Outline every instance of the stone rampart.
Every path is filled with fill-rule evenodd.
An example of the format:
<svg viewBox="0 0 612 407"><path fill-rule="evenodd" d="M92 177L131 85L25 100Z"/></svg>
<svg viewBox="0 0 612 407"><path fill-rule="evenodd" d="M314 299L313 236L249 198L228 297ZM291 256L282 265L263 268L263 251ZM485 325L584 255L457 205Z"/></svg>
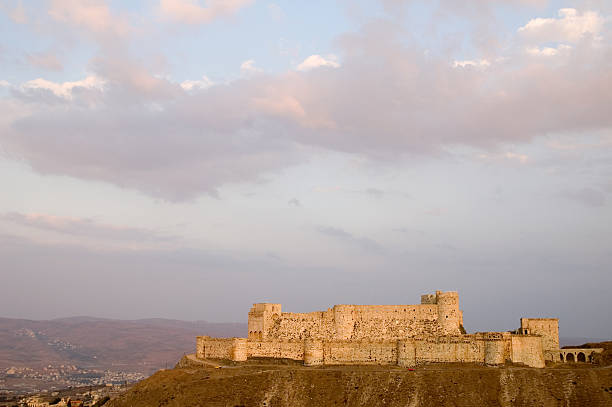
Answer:
<svg viewBox="0 0 612 407"><path fill-rule="evenodd" d="M511 361L517 363L522 363L528 366L541 368L545 366L544 354L542 344L542 337L537 335L511 335L512 349L512 354Z"/></svg>
<svg viewBox="0 0 612 407"><path fill-rule="evenodd" d="M463 315L459 307L459 298L457 292L438 292L421 296L421 305L337 305L327 310L307 313L292 313L282 312L281 304L262 303L253 305L249 312L248 338L212 338L204 336L197 338L196 353L198 358L229 359L236 361L243 361L249 358L277 358L299 360L310 366L325 364L373 364L411 366L428 363L473 363L496 365L511 361L535 367L544 367L545 356L551 360L559 359L561 354L558 349L558 319L521 319L521 328L513 332L487 332L471 334L462 334Z"/></svg>
<svg viewBox="0 0 612 407"><path fill-rule="evenodd" d="M274 340L266 340L262 341L248 341L248 357L261 358L275 358L299 360L304 360L304 341Z"/></svg>
<svg viewBox="0 0 612 407"><path fill-rule="evenodd" d="M387 341L389 340L373 341L341 340L335 340L333 341L327 341L323 342L324 356L324 364L330 365L343 364L341 365L352 364L371 364L384 365L397 364L397 341Z"/></svg>
<svg viewBox="0 0 612 407"><path fill-rule="evenodd" d="M234 338L215 338L207 336L198 336L196 340L196 357L203 359L232 359L234 354L233 350L234 346Z"/></svg>
<svg viewBox="0 0 612 407"><path fill-rule="evenodd" d="M544 361L541 346L541 337L532 335L511 335L507 333L478 333L469 335L429 337L395 340L334 340L326 341L314 339L308 339L301 341L276 341L272 340L258 341L250 341L245 338L221 338L197 337L197 358L226 359L242 362L248 358L268 358L302 360L307 366L361 364L394 365L409 367L429 363L475 363L491 365L499 365L509 360L535 367L544 367Z"/></svg>
<svg viewBox="0 0 612 407"><path fill-rule="evenodd" d="M521 318L521 334L527 334L538 335L542 336L542 345L544 350L550 351L559 349L559 337L558 318Z"/></svg>
<svg viewBox="0 0 612 407"><path fill-rule="evenodd" d="M414 337L420 335L455 335L461 333L462 313L459 309L459 298L456 292L439 292L423 296L421 300L422 304L414 305L337 305L327 310L308 313L291 313L281 312L281 304L254 304L249 313L249 340L296 340L313 339L328 340L332 339L375 340L393 340Z"/></svg>

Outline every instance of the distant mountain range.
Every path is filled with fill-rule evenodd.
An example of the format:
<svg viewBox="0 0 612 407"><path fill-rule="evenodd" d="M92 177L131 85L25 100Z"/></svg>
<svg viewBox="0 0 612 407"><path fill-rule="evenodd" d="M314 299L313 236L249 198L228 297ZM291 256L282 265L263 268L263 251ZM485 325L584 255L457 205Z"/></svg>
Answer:
<svg viewBox="0 0 612 407"><path fill-rule="evenodd" d="M247 333L247 323L212 323L204 321L185 321L165 319L117 320L81 316L40 321L20 319L0 318L0 369L5 369L13 366L38 368L50 365L74 365L84 368L106 369L149 374L163 367L172 367L186 353L193 353L195 349L195 336L206 335L224 337L245 337ZM561 346L578 345L589 342L599 342L603 339L591 338L560 337Z"/></svg>
<svg viewBox="0 0 612 407"><path fill-rule="evenodd" d="M212 323L204 321L186 321L163 319L117 320L81 316L40 321L20 319L0 318L0 370L13 366L36 368L51 365L74 365L85 368L117 370L147 374L164 367L171 367L186 353L193 353L195 349L195 336L200 335L230 337L237 336L244 337L247 332L247 323Z"/></svg>

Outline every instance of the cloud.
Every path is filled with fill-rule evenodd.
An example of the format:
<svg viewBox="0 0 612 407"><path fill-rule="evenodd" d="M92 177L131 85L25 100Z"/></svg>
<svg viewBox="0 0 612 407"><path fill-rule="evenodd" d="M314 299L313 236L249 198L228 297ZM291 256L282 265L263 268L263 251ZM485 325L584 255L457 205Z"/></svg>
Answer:
<svg viewBox="0 0 612 407"><path fill-rule="evenodd" d="M11 11L10 11L9 15L12 21L19 24L23 24L27 23L28 20L26 12L23 6L23 1L19 0L17 3L16 7Z"/></svg>
<svg viewBox="0 0 612 407"><path fill-rule="evenodd" d="M495 162L501 162L505 161L516 162L521 164L525 164L529 161L529 156L525 154L521 154L512 152L504 152L506 153L492 154L483 153L478 155L478 158L486 161Z"/></svg>
<svg viewBox="0 0 612 407"><path fill-rule="evenodd" d="M382 247L375 241L371 239L363 237L358 237L351 234L342 229L333 227L324 226L320 226L316 230L322 234L355 246L367 251L378 253L383 251Z"/></svg>
<svg viewBox="0 0 612 407"><path fill-rule="evenodd" d="M273 172L305 161L307 155L318 149L358 155L368 160L387 164L410 157L443 154L448 147L465 146L483 149L487 159L523 163L529 158L517 153L502 153L511 145L519 145L549 133L581 133L612 128L612 119L608 107L612 104L611 41L576 43L569 58L556 58L553 64L525 53L525 44L518 40L505 61L493 63L485 69L463 69L453 66L448 54L437 54L404 39L404 31L385 21L373 21L355 32L342 35L335 43L343 65L333 69L292 70L276 74L247 75L226 84L209 84L206 80L180 83L171 82L162 70L122 53L102 54L90 62L91 77L75 82L56 83L40 78L11 88L14 118L7 113L0 124L0 141L6 153L29 163L35 171L108 182L168 200L191 199L205 193L215 194L218 187L231 182L260 181ZM250 59L243 64L247 71L256 66ZM602 28L600 35L609 39L611 34Z"/></svg>
<svg viewBox="0 0 612 407"><path fill-rule="evenodd" d="M607 201L605 193L598 189L593 188L589 187L586 187L581 189L577 190L563 192L562 195L570 199L590 207L600 207L605 206Z"/></svg>
<svg viewBox="0 0 612 407"><path fill-rule="evenodd" d="M341 66L337 61L337 57L333 55L329 55L325 58L318 54L314 54L306 58L303 62L298 65L296 69L299 71L308 71L316 68L323 67L339 68Z"/></svg>
<svg viewBox="0 0 612 407"><path fill-rule="evenodd" d="M113 15L105 1L101 0L52 0L47 14L59 22L71 24L76 27L83 28L97 35L105 35L124 36L130 31L130 27L127 21L124 17Z"/></svg>
<svg viewBox="0 0 612 407"><path fill-rule="evenodd" d="M367 195L374 198L380 198L384 197L385 192L382 190L375 188L368 188L364 191L366 195Z"/></svg>
<svg viewBox="0 0 612 407"><path fill-rule="evenodd" d="M300 207L302 206L300 202L297 198L293 198L289 200L288 203L291 206Z"/></svg>
<svg viewBox="0 0 612 407"><path fill-rule="evenodd" d="M575 43L579 41L588 34L596 38L603 28L605 19L595 11L586 11L580 14L576 9L570 8L564 8L559 10L558 14L559 18L536 18L531 20L525 25L519 28L518 32L527 39L535 41L539 43L546 42L556 42L560 41L565 42Z"/></svg>
<svg viewBox="0 0 612 407"><path fill-rule="evenodd" d="M261 72L261 69L256 67L255 64L255 60L251 59L245 61L241 64L240 68L242 72L247 74L252 73Z"/></svg>
<svg viewBox="0 0 612 407"><path fill-rule="evenodd" d="M526 48L526 52L530 55L534 56L549 57L568 54L572 49L572 47L568 45L564 44L560 44L556 47L530 47Z"/></svg>
<svg viewBox="0 0 612 407"><path fill-rule="evenodd" d="M0 220L23 226L45 231L49 231L82 238L100 238L113 240L154 241L167 241L175 238L168 236L162 236L151 230L129 227L114 226L99 223L87 218L67 217L36 213L32 213L26 214L13 212L9 213L0 214Z"/></svg>
<svg viewBox="0 0 612 407"><path fill-rule="evenodd" d="M453 67L459 67L463 68L468 67L476 67L483 68L487 67L491 65L489 61L485 59L484 59L476 61L472 60L453 61Z"/></svg>
<svg viewBox="0 0 612 407"><path fill-rule="evenodd" d="M183 89L188 91L196 89L204 89L209 87L213 85L214 84L208 77L204 75L201 80L187 80L183 81L180 85Z"/></svg>
<svg viewBox="0 0 612 407"><path fill-rule="evenodd" d="M205 7L200 5L201 2L197 0L161 0L159 4L161 13L175 22L189 24L198 24L207 23L218 17L230 15L251 4L255 0L206 0Z"/></svg>
<svg viewBox="0 0 612 407"><path fill-rule="evenodd" d="M74 91L81 88L84 89L95 89L101 91L103 88L106 82L99 77L93 75L77 81L58 83L39 78L25 82L21 86L21 90L25 93L31 93L32 91L41 90L53 93L55 96L66 99L72 99Z"/></svg>
<svg viewBox="0 0 612 407"><path fill-rule="evenodd" d="M10 85L10 83L8 81L4 80L0 80L0 87L9 87Z"/></svg>
<svg viewBox="0 0 612 407"><path fill-rule="evenodd" d="M44 69L51 71L61 71L64 67L55 54L49 53L36 53L27 55L27 59L30 64L36 67Z"/></svg>

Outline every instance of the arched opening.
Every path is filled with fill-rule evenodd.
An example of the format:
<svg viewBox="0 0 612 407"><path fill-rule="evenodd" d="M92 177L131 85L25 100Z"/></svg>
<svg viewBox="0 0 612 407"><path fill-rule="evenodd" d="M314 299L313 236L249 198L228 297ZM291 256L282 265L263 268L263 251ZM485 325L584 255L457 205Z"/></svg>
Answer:
<svg viewBox="0 0 612 407"><path fill-rule="evenodd" d="M573 353L568 353L566 356L566 361L569 362L575 362L574 356Z"/></svg>
<svg viewBox="0 0 612 407"><path fill-rule="evenodd" d="M579 352L577 356L577 361L580 362L586 362L586 357L584 353L583 352Z"/></svg>
<svg viewBox="0 0 612 407"><path fill-rule="evenodd" d="M560 353L560 361L562 362L566 361L564 359L564 354L562 353Z"/></svg>

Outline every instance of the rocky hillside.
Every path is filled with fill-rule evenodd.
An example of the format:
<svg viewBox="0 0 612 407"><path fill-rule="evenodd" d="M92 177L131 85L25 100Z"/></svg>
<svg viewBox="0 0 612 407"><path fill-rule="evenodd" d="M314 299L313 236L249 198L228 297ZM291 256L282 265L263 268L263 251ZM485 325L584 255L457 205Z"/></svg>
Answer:
<svg viewBox="0 0 612 407"><path fill-rule="evenodd" d="M184 353L194 352L196 335L233 336L245 336L247 329L246 324L232 323L211 323L203 321L192 322L163 319L123 320L116 320L86 317L38 321L20 319L0 318L0 371L12 366L35 368L50 365L75 365L80 367L142 372L148 375L160 368L173 365Z"/></svg>
<svg viewBox="0 0 612 407"><path fill-rule="evenodd" d="M543 406L612 406L612 370L608 367L594 367L585 365L561 366L538 369L511 366L500 368L473 366L431 366L419 368L412 371L395 367L373 367L353 366L309 368L294 364L285 365L251 364L239 366L229 366L219 369L212 367L188 367L161 371L136 385L132 390L109 404L113 407L188 406L285 406L289 407L334 406Z"/></svg>

